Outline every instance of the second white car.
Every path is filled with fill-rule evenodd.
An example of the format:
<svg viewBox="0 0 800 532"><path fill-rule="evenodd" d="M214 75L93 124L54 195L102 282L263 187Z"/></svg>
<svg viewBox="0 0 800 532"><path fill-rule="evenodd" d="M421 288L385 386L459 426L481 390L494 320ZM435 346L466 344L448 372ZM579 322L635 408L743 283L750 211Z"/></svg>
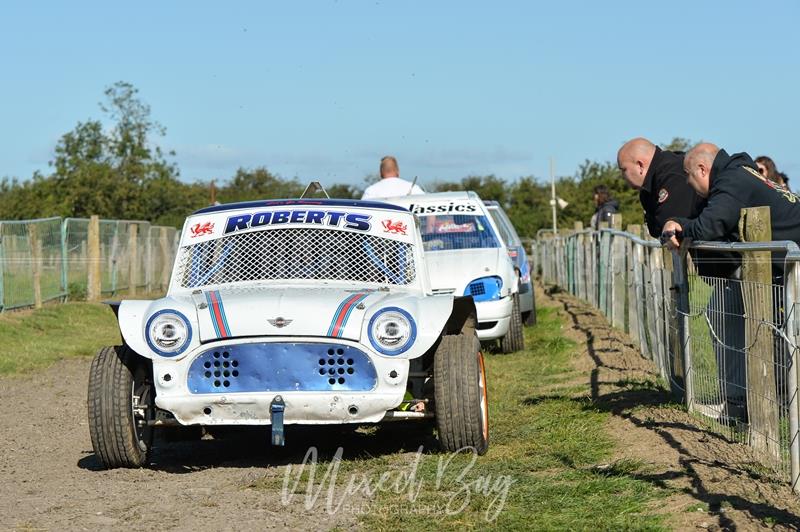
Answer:
<svg viewBox="0 0 800 532"><path fill-rule="evenodd" d="M477 332L481 341L499 340L502 351L506 353L524 349L523 329L519 308L519 280L505 245L493 220L476 192L444 192L429 194L389 198L384 201L407 208L418 217L430 280L434 293L472 296L476 304L478 323Z"/></svg>

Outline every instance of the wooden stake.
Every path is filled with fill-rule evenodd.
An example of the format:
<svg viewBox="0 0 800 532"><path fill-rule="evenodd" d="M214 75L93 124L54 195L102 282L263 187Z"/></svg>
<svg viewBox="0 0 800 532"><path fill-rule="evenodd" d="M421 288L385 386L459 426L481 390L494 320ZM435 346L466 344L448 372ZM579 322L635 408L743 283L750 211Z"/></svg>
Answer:
<svg viewBox="0 0 800 532"><path fill-rule="evenodd" d="M128 245L129 261L129 295L135 295L137 290L137 284L139 268L138 253L138 225L132 222L129 226L129 241Z"/></svg>
<svg viewBox="0 0 800 532"><path fill-rule="evenodd" d="M99 216L93 215L90 219L87 237L87 247L88 251L86 257L88 263L87 284L87 301L99 301L101 294L100 235L99 226Z"/></svg>
<svg viewBox="0 0 800 532"><path fill-rule="evenodd" d="M745 346L750 346L745 355L747 362L747 397L750 429L750 445L770 457L778 458L780 454L778 412L774 365L772 331L767 327L762 326L761 322L772 323L773 317L771 258L770 252L745 252L742 258L742 292L746 319L745 330ZM740 234L744 242L762 242L772 240L770 207L755 207L741 210L739 225Z"/></svg>

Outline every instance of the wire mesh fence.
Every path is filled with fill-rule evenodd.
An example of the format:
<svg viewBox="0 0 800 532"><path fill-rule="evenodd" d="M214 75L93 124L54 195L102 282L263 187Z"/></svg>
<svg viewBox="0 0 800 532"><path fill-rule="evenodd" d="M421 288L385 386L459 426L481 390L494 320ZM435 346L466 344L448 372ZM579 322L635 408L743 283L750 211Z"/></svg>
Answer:
<svg viewBox="0 0 800 532"><path fill-rule="evenodd" d="M793 242L717 243L695 243L669 253L658 241L641 237L637 227L632 233L608 228L599 231L577 230L565 234L539 234L532 252L544 283L559 286L601 310L613 325L627 332L645 357L651 359L664 380L701 424L742 445L742 460L758 462L763 468L788 481L800 492L800 447L797 362L800 339L800 316L796 313L800 294L800 249Z"/></svg>
<svg viewBox="0 0 800 532"><path fill-rule="evenodd" d="M152 226L149 222L122 220L98 220L96 239L99 251L94 255L90 252L92 235L90 219L66 218L48 218L44 219L17 221L0 221L0 311L36 305L53 300L84 299L87 295L91 264L99 263L101 294L143 291L166 291L177 247L178 231L172 227Z"/></svg>

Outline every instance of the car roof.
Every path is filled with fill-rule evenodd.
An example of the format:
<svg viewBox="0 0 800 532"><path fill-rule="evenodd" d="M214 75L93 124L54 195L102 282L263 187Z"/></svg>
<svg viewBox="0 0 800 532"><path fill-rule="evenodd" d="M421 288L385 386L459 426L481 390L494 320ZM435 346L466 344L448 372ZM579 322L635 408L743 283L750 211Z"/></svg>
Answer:
<svg viewBox="0 0 800 532"><path fill-rule="evenodd" d="M263 200L240 202L211 206L195 211L193 215L227 211L231 210L246 209L253 209L266 207L295 206L336 207L358 207L372 209L379 209L408 212L407 208L379 201L369 201L346 199L278 199L276 200Z"/></svg>
<svg viewBox="0 0 800 532"><path fill-rule="evenodd" d="M426 203L447 201L448 200L473 200L482 201L475 191L450 191L448 192L443 192L419 194L406 195L389 198L385 198L386 201L397 202L409 202L417 204Z"/></svg>

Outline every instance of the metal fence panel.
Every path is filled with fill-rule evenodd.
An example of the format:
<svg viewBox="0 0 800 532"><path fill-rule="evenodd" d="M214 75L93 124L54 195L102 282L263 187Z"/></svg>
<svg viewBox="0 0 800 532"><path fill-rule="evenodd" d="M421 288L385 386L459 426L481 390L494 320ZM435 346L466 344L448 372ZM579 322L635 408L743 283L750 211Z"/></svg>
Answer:
<svg viewBox="0 0 800 532"><path fill-rule="evenodd" d="M786 265L770 283L700 275L690 258L678 254L666 255L656 241L646 241L635 235L613 230L585 231L536 239L537 260L545 283L558 284L602 311L617 327L635 332L644 357L653 360L660 374L701 423L733 440L742 443L743 461L756 461L791 482L795 492L800 492L800 403L798 397L798 346L800 342L800 250L794 243L724 244L695 243L701 249L723 249L744 254L746 263L749 252L780 251L786 255ZM613 294L622 292L630 289L624 320L618 319L623 307L613 310ZM627 248L625 274L619 276L612 250ZM586 243L586 254L582 257L577 247L581 241ZM567 276L560 273L561 264L566 264ZM582 294L581 285L586 286L586 296Z"/></svg>
<svg viewBox="0 0 800 532"><path fill-rule="evenodd" d="M3 221L0 225L0 238L2 242L2 250L0 257L2 272L2 310L34 305L37 301L42 302L64 297L66 293L63 281L64 266L60 217L44 219L20 221Z"/></svg>
<svg viewBox="0 0 800 532"><path fill-rule="evenodd" d="M0 221L0 311L29 306L56 299L84 298L87 292L89 263L88 249L89 219L69 218L49 218L40 220ZM177 249L178 231L172 227L158 227L144 221L99 220L99 257L101 277L101 292L107 294L138 290L164 292L167 288L171 269Z"/></svg>

